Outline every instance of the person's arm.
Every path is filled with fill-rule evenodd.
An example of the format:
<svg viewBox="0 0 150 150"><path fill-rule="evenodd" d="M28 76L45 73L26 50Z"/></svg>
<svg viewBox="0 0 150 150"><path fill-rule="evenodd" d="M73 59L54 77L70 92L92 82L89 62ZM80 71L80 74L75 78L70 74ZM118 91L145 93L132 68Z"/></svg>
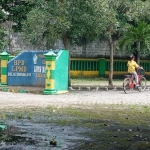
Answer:
<svg viewBox="0 0 150 150"><path fill-rule="evenodd" d="M139 66L136 62L135 67L138 69L143 69L143 67Z"/></svg>
<svg viewBox="0 0 150 150"><path fill-rule="evenodd" d="M138 66L138 69L143 69L143 67L142 66Z"/></svg>
<svg viewBox="0 0 150 150"><path fill-rule="evenodd" d="M127 67L129 67L129 60L127 63Z"/></svg>

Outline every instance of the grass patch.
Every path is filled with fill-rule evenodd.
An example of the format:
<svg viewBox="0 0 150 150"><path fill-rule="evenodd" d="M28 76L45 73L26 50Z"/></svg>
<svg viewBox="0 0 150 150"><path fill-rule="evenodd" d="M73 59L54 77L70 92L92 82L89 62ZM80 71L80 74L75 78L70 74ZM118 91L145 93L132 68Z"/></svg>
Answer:
<svg viewBox="0 0 150 150"><path fill-rule="evenodd" d="M88 140L76 140L71 139L75 145L72 149L79 150L83 149L87 150L90 149L94 150L101 149L107 150L111 149L116 150L122 150L126 149L137 150L141 150L150 149L150 111L150 107L146 106L130 105L132 106L116 105L98 105L92 108L74 108L70 107L66 108L48 107L39 109L33 108L16 109L12 111L4 110L0 112L0 116L2 123L10 119L27 119L31 122L38 123L52 123L58 126L72 126L81 128L86 129L86 132L82 132L79 134L88 138Z"/></svg>

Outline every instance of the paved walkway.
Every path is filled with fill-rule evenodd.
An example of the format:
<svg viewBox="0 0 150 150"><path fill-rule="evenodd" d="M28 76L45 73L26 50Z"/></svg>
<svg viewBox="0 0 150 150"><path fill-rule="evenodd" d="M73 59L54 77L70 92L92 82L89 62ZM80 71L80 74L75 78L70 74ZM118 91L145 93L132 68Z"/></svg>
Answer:
<svg viewBox="0 0 150 150"><path fill-rule="evenodd" d="M4 92L0 92L0 108L13 107L11 108L28 107L45 107L50 105L60 107L66 107L70 106L75 107L94 107L99 105L100 104L116 104L131 105L135 104L140 105L150 105L150 92L149 90L142 92L135 91L129 94L126 94L122 91L108 90L110 91L80 91L74 90L76 91L71 91L67 93L58 95L45 95L29 93L22 93Z"/></svg>
<svg viewBox="0 0 150 150"><path fill-rule="evenodd" d="M148 81L148 84L147 89L143 92L133 91L133 92L129 94L125 94L122 89L122 82L118 81L114 82L114 86L115 84L117 88L111 89L108 88L108 82L106 81L102 83L102 82L93 81L90 81L86 82L74 82L70 88L68 93L56 95L43 95L41 94L44 89L44 87L29 87L17 86L1 87L0 90L0 108L11 107L15 108L22 107L45 107L49 105L51 105L61 107L67 106L78 107L89 107L94 106L100 104L120 104L131 105L135 104L142 105L150 105L150 85ZM29 93L24 93L24 92L28 92Z"/></svg>

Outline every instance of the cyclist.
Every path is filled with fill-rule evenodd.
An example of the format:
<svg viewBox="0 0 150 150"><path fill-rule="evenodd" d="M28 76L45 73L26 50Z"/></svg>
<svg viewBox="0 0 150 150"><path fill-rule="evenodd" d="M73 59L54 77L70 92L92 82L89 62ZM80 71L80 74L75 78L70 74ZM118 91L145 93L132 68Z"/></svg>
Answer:
<svg viewBox="0 0 150 150"><path fill-rule="evenodd" d="M132 53L130 56L130 59L127 64L128 68L128 73L133 74L135 77L136 87L138 87L139 86L138 81L138 76L136 70L137 69L143 69L143 67L141 67L134 61L135 59L135 57Z"/></svg>

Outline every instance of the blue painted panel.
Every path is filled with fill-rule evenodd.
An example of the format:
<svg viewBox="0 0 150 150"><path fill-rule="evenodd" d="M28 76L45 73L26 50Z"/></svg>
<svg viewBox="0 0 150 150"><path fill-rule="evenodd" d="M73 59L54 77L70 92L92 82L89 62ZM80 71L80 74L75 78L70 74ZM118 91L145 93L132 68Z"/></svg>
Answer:
<svg viewBox="0 0 150 150"><path fill-rule="evenodd" d="M33 86L44 86L45 82L45 58L43 54L47 53L47 51L39 51L41 52L35 51L25 51L23 52L8 62L8 85L16 85Z"/></svg>

